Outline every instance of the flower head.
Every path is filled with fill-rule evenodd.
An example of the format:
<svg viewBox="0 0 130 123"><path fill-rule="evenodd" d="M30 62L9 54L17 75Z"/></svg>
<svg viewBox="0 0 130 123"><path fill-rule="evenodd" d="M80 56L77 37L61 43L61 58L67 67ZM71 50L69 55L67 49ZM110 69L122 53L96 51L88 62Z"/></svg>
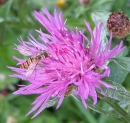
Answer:
<svg viewBox="0 0 130 123"><path fill-rule="evenodd" d="M36 94L40 95L36 99L32 104L35 105L32 109L27 115L31 113L36 110L38 110L33 117L36 117L42 110L51 105L57 100L58 104L57 103L57 108L59 108L62 102L66 96L71 95L75 95L79 97L85 107L87 108L86 100L90 97L92 98L94 104L98 103L97 102L97 96L96 89L100 90L103 93L101 85L110 88L114 87L103 81L102 78L109 76L110 71L109 67L105 64L108 60L123 50L122 46L122 42L111 50L110 49L112 37L110 35L110 39L103 51L102 46L102 42L100 38L101 34L102 27L102 23L96 25L96 33L94 34L88 22L85 21L85 25L86 25L91 36L91 41L82 33L84 32L77 29L75 33L71 28L69 32L65 27L66 21L63 21L62 13L58 14L55 8L54 12L54 16L51 15L46 8L42 10L44 14L35 11L34 15L37 20L45 27L50 34L45 34L40 30L36 30L39 34L41 42L38 42L34 37L30 35L29 42L26 42L21 39L20 41L20 45L16 45L18 51L24 55L31 57L28 61L14 57L18 62L18 64L23 65L21 68L9 67L18 74L11 75L14 77L18 77L27 80L31 83L28 85L23 85L13 94L20 94L25 95ZM85 48L85 43L88 45Z"/></svg>

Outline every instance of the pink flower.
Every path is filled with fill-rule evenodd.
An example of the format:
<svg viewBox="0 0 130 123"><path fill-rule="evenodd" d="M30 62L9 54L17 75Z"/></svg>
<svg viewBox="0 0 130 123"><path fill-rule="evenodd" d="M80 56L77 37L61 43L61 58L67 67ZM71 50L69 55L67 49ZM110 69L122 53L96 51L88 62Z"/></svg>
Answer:
<svg viewBox="0 0 130 123"><path fill-rule="evenodd" d="M30 81L29 85L23 85L13 94L20 94L24 95L37 94L38 96L32 104L35 105L32 109L27 115L37 110L38 110L33 117L33 118L37 116L43 109L52 105L57 101L58 103L57 108L59 108L65 97L70 95L74 95L79 97L85 107L87 108L86 100L90 97L93 99L94 106L97 102L97 96L96 89L100 90L102 94L103 93L102 89L100 85L102 85L108 88L114 87L103 81L102 78L109 76L110 71L109 67L105 64L108 60L116 55L123 50L122 46L122 42L111 50L110 49L112 39L111 35L108 43L103 50L102 45L103 45L101 39L100 39L102 27L103 24L96 25L96 33L94 34L88 22L85 21L85 25L86 25L91 36L91 41L86 37L84 36L83 31L79 31L76 28L76 34L71 28L69 32L65 27L66 21L63 21L62 13L58 14L57 13L55 8L54 13L54 17L50 14L46 8L42 10L44 14L35 11L34 15L37 20L45 27L50 34L43 33L41 30L37 30L41 42L38 42L34 37L30 35L29 42L26 42L21 39L20 41L20 45L16 45L18 51L22 54L31 57L28 61L14 57L15 60L17 60L19 65L24 64L21 68L9 67L11 69L17 73L11 76L16 77ZM88 45L85 48L85 42ZM21 69L24 67L26 69ZM25 63L29 63L25 65Z"/></svg>

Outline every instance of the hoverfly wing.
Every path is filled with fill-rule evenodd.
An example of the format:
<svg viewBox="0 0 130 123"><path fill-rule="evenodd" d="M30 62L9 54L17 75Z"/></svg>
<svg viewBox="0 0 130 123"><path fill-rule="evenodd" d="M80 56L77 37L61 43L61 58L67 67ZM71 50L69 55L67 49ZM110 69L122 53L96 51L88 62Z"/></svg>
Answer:
<svg viewBox="0 0 130 123"><path fill-rule="evenodd" d="M17 46L18 51L23 55L26 56L31 56L32 54L31 50L28 48L24 46L18 45L20 46Z"/></svg>
<svg viewBox="0 0 130 123"><path fill-rule="evenodd" d="M39 61L34 61L36 62L31 63L26 72L26 76L27 78L31 76L38 62Z"/></svg>

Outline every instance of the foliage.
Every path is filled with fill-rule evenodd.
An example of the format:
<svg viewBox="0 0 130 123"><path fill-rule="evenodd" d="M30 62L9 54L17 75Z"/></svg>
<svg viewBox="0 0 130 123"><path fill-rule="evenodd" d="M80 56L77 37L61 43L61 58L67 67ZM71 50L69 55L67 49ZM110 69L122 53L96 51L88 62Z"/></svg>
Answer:
<svg viewBox="0 0 130 123"><path fill-rule="evenodd" d="M31 121L31 116L26 117L25 115L31 108L30 104L34 100L35 96L16 96L11 93L17 89L17 84L21 83L21 80L14 78L10 78L9 75L13 73L6 66L15 66L16 64L15 60L12 59L12 56L16 56L20 58L23 57L13 49L15 44L20 43L16 40L21 37L27 41L27 35L30 33L34 35L38 40L38 37L35 32L35 28L36 29L42 28L43 31L47 31L42 27L41 27L35 19L33 15L33 10L41 10L42 7L46 6L52 14L53 13L53 9L55 5L56 0L36 0L30 0L32 1L26 0L8 0L6 3L0 6L0 67L0 122L5 123L10 120L10 123L36 123L34 122L43 123L41 122L48 123L107 123L109 122L114 123L118 123L118 121L122 121L123 117L120 113L120 115L109 107L115 108L110 103L111 97L115 101L114 104L117 104L125 110L129 115L130 111L130 102L129 104L130 96L130 92L128 91L130 88L129 80L130 74L129 75L130 70L129 45L129 40L124 39L124 43L127 47L125 54L120 54L121 57L113 58L109 63L111 70L110 77L104 79L113 84L115 88L113 90L109 90L109 89L105 91L108 97L104 98L99 94L99 101L97 106L93 106L91 102L91 98L88 102L89 109L85 110L83 106L78 101L74 101L74 99L70 97L67 97L64 102L60 109L56 110L55 106L45 109L39 116L32 120ZM94 28L93 18L95 14L97 16L97 20L101 22L105 22L106 17L110 12L115 11L122 11L130 17L129 9L130 9L130 0L118 0L118 5L115 0L90 0L90 4L87 6L80 5L77 0L66 0L66 6L63 8L57 7L59 11L62 9L65 20L67 17L67 26L68 30L71 26L74 30L76 26L80 29L86 29L85 25L82 20L87 20ZM113 39L113 46L119 43L119 39ZM113 116L109 113L107 115L107 111L109 112L112 110ZM108 118L103 114L111 117L112 119ZM105 17L101 14L107 13ZM89 110L92 109L96 111L96 112ZM125 85L125 89L122 85L121 84ZM27 82L22 81L23 84ZM117 119L117 121L113 120L114 119ZM106 38L106 33L104 34ZM128 120L126 118L126 123ZM95 113L97 112L102 114ZM103 40L106 41L106 39Z"/></svg>

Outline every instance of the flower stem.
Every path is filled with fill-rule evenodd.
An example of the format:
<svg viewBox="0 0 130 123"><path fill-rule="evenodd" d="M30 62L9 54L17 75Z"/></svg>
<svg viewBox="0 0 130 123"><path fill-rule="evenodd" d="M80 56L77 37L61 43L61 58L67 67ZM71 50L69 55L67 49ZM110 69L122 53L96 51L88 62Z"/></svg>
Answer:
<svg viewBox="0 0 130 123"><path fill-rule="evenodd" d="M87 104L88 108L98 113L103 114L107 116L120 122L122 123L124 123L122 122L127 123L129 122L124 122L125 121L120 114L116 112L115 114L114 112L114 114L104 109L103 109L100 107L96 105L93 105L93 104L92 100L88 98L87 100ZM80 97L76 96L73 95L74 98L81 103Z"/></svg>
<svg viewBox="0 0 130 123"><path fill-rule="evenodd" d="M130 117L127 113L127 112L122 109L117 103L116 101L108 97L103 96L103 95L98 93L98 97L108 103L116 112L120 114L124 121L124 123L130 123Z"/></svg>
<svg viewBox="0 0 130 123"><path fill-rule="evenodd" d="M118 121L122 123L124 122L124 119L122 119L122 116L117 113L114 113L114 114L105 110L106 109L102 109L101 107L96 106L92 104L91 100L87 100L88 108L93 109L91 110L95 110L94 111L107 116ZM126 122L125 121L125 123L126 123Z"/></svg>

